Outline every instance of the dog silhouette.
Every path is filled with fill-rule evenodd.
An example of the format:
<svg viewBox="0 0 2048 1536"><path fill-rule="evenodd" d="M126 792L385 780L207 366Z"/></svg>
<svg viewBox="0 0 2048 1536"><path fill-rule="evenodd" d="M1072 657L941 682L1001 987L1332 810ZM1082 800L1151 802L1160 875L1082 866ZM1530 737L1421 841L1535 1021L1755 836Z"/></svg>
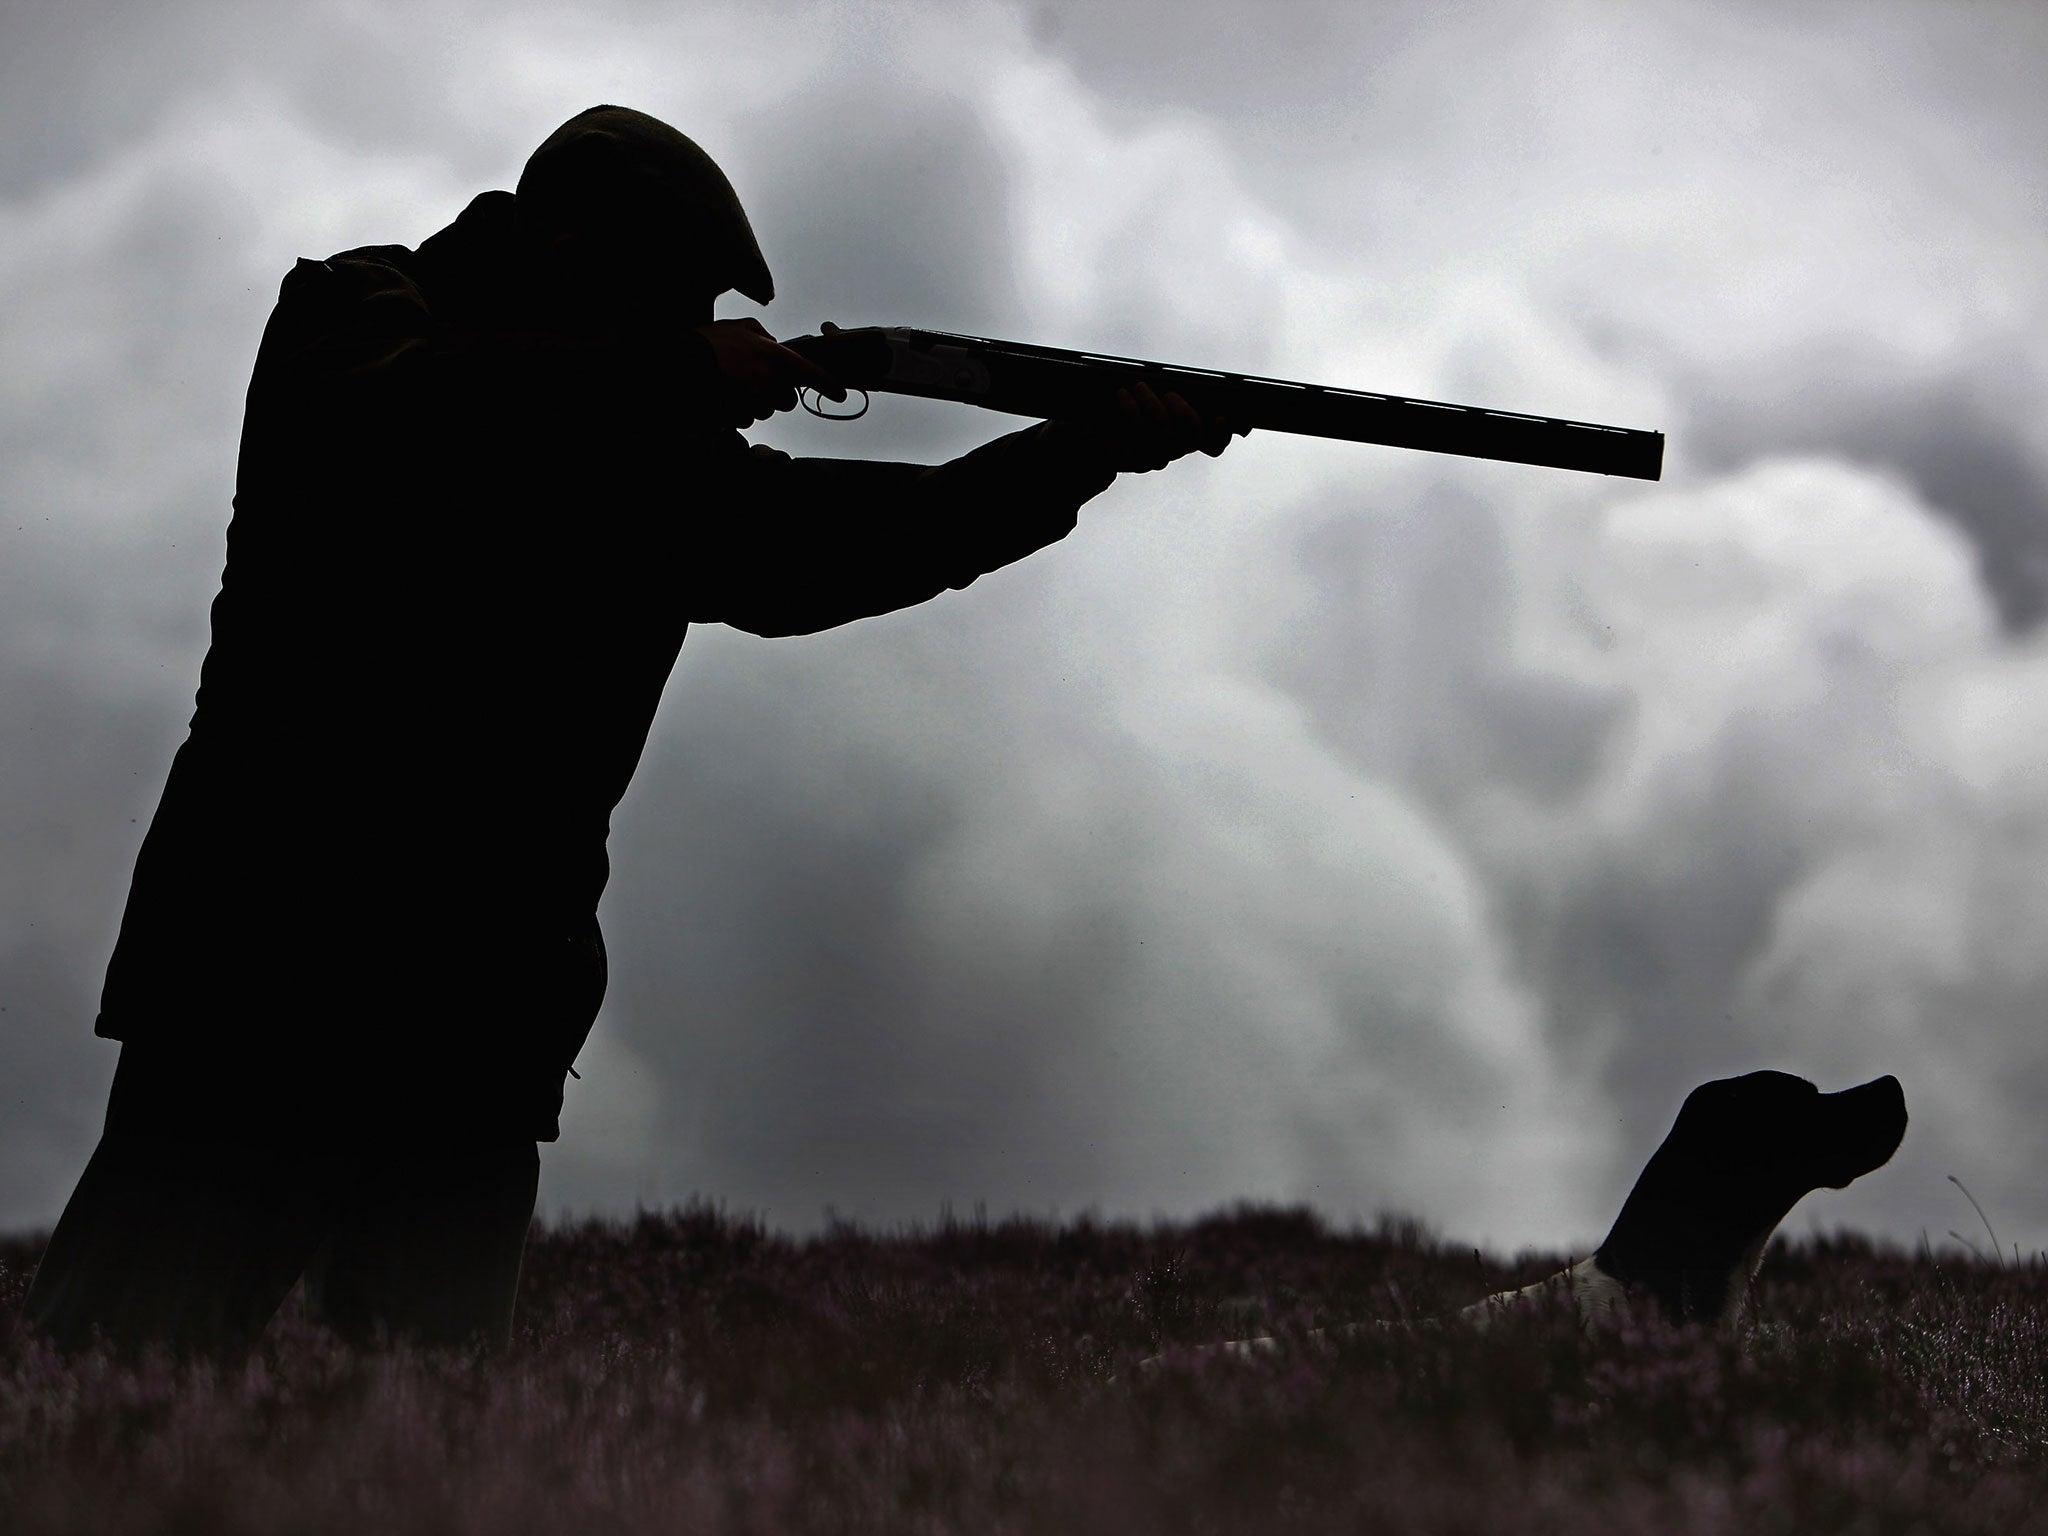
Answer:
<svg viewBox="0 0 2048 1536"><path fill-rule="evenodd" d="M1454 1316L1482 1329L1509 1311L1563 1294L1588 1318L1646 1301L1672 1322L1732 1323L1739 1317L1769 1238L1800 1198L1819 1188L1840 1189L1886 1163L1901 1143L1908 1121L1902 1086L1890 1075L1828 1095L1796 1075L1762 1071L1701 1084L1688 1095L1670 1131L1645 1165L1609 1233L1594 1253L1543 1281L1481 1299ZM1198 1349L1243 1357L1277 1348L1276 1339L1261 1336ZM1367 1322L1316 1330L1310 1337L1335 1340L1398 1324Z"/></svg>
<svg viewBox="0 0 2048 1536"><path fill-rule="evenodd" d="M1608 1311L1635 1298L1647 1298L1670 1321L1732 1323L1739 1316L1769 1238L1799 1199L1819 1188L1839 1189L1888 1162L1902 1141L1908 1120L1901 1084L1890 1075L1830 1095L1790 1073L1761 1071L1704 1084L1689 1093L1670 1132L1645 1166L1608 1235L1593 1255L1534 1285L1488 1297L1464 1309L1460 1316L1483 1325L1502 1310L1562 1289L1586 1312Z"/></svg>

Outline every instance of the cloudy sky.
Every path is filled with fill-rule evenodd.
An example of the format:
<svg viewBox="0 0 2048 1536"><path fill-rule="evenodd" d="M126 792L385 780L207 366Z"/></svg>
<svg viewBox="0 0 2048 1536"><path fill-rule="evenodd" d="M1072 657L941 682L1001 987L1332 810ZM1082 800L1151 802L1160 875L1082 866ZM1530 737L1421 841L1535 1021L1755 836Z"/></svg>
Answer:
<svg viewBox="0 0 2048 1536"><path fill-rule="evenodd" d="M90 1028L133 857L188 717L220 565L246 373L278 281L296 256L427 237L581 106L612 99L667 117L715 153L741 191L779 283L771 329L906 322L1666 430L1662 485L1271 436L1112 488L1061 546L922 608L796 641L693 631L613 838L612 989L543 1175L546 1210L625 1212L699 1194L804 1230L830 1212L883 1224L957 1210L1182 1215L1242 1199L1308 1200L1337 1220L1408 1211L1459 1242L1555 1248L1596 1239L1690 1086L1767 1065L1837 1086L1896 1072L1915 1118L1901 1156L1850 1192L1812 1196L1791 1227L1855 1225L1905 1241L1976 1229L1953 1173L2023 1249L2047 1246L2048 954L2048 314L2044 12L2024 3L1369 5L1355 3L537 4L97 0L0 12L0 1229L50 1222L93 1145L115 1054ZM973 411L884 398L858 426L777 420L757 436L793 451L929 460L1004 427Z"/></svg>

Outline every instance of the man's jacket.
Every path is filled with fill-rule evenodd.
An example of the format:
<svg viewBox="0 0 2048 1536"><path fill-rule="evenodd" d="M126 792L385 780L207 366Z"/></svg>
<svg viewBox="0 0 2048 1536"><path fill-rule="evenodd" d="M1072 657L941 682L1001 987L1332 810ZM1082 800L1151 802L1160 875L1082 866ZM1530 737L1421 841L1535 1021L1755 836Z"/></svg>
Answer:
<svg viewBox="0 0 2048 1536"><path fill-rule="evenodd" d="M792 458L750 446L720 419L710 347L692 331L601 344L534 329L509 193L487 193L421 248L370 247L299 265L285 280L251 378L226 564L194 715L141 852L102 999L99 1034L253 1060L281 1095L336 1082L416 1114L552 1137L562 1075L581 1047L605 987L595 910L608 875L605 842L689 623L718 622L767 636L809 632L920 602L1061 537L1111 473L1059 453L1032 427L940 467Z"/></svg>

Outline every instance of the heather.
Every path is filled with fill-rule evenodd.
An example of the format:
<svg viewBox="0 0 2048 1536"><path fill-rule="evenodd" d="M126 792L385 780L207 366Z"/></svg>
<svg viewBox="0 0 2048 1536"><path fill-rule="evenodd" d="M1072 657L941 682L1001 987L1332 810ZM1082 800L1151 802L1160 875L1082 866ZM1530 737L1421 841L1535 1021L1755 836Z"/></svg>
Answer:
<svg viewBox="0 0 2048 1536"><path fill-rule="evenodd" d="M1426 1321L1485 1292L1539 1277L1565 1256L1489 1259L1403 1223L1340 1232L1297 1210L1243 1209L1180 1225L965 1220L885 1234L841 1226L801 1241L701 1207L637 1220L535 1230L514 1347L488 1358L344 1350L288 1307L255 1358L234 1370L56 1357L11 1325L39 1243L0 1243L0 1531L39 1532L1173 1532L1742 1532L2048 1530L2048 1412L2041 1377L2048 1266L1889 1249L1846 1236L1776 1245L1755 1294L1757 1322L1731 1333L1669 1326L1645 1314L1589 1330L1562 1307L1535 1308L1483 1334ZM1147 1355L1259 1330L1280 1334L1284 1347L1252 1362L1198 1355L1139 1370ZM1368 1316L1413 1322L1330 1345L1306 1330Z"/></svg>

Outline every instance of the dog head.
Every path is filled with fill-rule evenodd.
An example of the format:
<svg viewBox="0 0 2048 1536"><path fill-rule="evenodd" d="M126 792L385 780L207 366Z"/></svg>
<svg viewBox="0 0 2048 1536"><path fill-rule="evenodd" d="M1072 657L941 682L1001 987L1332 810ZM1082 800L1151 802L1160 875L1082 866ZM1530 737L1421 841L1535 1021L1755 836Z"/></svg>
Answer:
<svg viewBox="0 0 2048 1536"><path fill-rule="evenodd" d="M1907 1118L1901 1085L1890 1075L1834 1094L1823 1094L1809 1081L1781 1072L1763 1071L1701 1085L1688 1096L1669 1134L1645 1167L1595 1261L1630 1288L1648 1291L1675 1318L1724 1316L1739 1297L1770 1235L1796 1202L1815 1188L1840 1188L1887 1162L1903 1139Z"/></svg>

